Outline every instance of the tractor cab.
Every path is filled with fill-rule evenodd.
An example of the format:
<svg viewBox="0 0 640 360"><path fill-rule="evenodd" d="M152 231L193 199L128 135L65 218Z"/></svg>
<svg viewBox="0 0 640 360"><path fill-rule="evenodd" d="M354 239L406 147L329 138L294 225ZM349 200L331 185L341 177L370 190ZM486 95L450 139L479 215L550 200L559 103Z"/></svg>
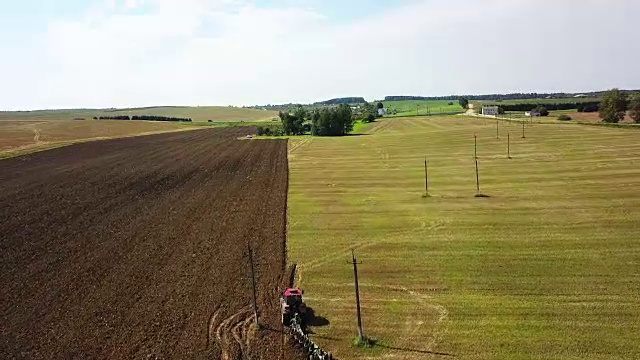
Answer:
<svg viewBox="0 0 640 360"><path fill-rule="evenodd" d="M284 291L284 299L287 305L291 307L297 307L301 305L303 303L302 298L302 291L299 289L294 288L290 288Z"/></svg>
<svg viewBox="0 0 640 360"><path fill-rule="evenodd" d="M281 299L282 315L282 320L283 324L288 325L291 320L297 315L301 318L303 318L306 312L306 307L302 299L303 291L299 289L295 288L289 288L285 290L285 291Z"/></svg>

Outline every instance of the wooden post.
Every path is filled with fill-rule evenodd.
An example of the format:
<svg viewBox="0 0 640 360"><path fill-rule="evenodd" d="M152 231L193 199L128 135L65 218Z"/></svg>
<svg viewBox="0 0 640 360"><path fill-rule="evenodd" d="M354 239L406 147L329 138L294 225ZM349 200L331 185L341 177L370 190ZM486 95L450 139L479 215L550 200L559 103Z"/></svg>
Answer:
<svg viewBox="0 0 640 360"><path fill-rule="evenodd" d="M496 120L496 139L499 139L499 120Z"/></svg>
<svg viewBox="0 0 640 360"><path fill-rule="evenodd" d="M508 133L508 159L511 159L510 154L510 133Z"/></svg>
<svg viewBox="0 0 640 360"><path fill-rule="evenodd" d="M523 121L522 124L522 137L524 140L525 136L525 121Z"/></svg>
<svg viewBox="0 0 640 360"><path fill-rule="evenodd" d="M258 314L257 310L256 291L256 283L254 266L253 259L253 253L250 245L248 243L248 250L250 266L251 271L252 283L252 291L253 309L255 320L255 322L258 326Z"/></svg>
<svg viewBox="0 0 640 360"><path fill-rule="evenodd" d="M478 166L478 162L476 159L475 163L476 175L477 190L477 194L480 194L480 190L479 175Z"/></svg>
<svg viewBox="0 0 640 360"><path fill-rule="evenodd" d="M357 265L358 265L353 248L352 251L352 262L354 271L355 287L357 314L358 336L360 342L362 342L364 338L363 329L362 330L361 309L360 304L359 287L358 278Z"/></svg>

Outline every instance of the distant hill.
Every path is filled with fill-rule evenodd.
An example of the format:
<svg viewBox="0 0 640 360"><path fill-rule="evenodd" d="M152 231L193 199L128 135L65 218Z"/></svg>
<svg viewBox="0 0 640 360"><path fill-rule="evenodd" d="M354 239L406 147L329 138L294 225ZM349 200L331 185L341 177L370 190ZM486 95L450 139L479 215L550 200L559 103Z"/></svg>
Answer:
<svg viewBox="0 0 640 360"><path fill-rule="evenodd" d="M347 104L351 104L364 103L367 101L362 97L345 97L343 98L337 98L319 102L314 103L314 105L332 105Z"/></svg>

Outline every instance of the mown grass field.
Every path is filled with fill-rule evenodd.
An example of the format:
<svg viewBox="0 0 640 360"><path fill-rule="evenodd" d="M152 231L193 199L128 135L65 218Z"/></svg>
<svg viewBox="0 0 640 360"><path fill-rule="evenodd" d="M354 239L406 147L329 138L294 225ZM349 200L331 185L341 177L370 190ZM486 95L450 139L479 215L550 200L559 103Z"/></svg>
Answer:
<svg viewBox="0 0 640 360"><path fill-rule="evenodd" d="M277 112L273 111L234 107L214 106L188 107L168 106L166 107L156 107L108 110L104 109L84 109L62 110L46 110L15 112L0 112L0 120L72 120L75 118L84 118L88 120L96 116L141 115L166 116L171 117L190 118L195 122L206 122L209 120L226 122L237 121L268 121L279 116Z"/></svg>
<svg viewBox="0 0 640 360"><path fill-rule="evenodd" d="M313 338L341 359L383 358L400 359L447 358L451 355L462 359L640 359L640 193L640 133L634 130L566 124L528 124L526 139L520 139L521 124L506 122L500 124L501 139L495 137L495 122L460 117L385 119L366 129L367 135L338 138L290 138L289 259L299 264L297 281L317 315L328 318L328 326L313 328ZM356 334L355 305L352 268L348 263L353 248L359 257L364 333L379 340L373 349L354 349L350 342ZM491 198L473 198L476 191L472 135L478 134L481 191ZM424 198L424 155L429 158L430 198ZM511 160L506 158L507 132L511 132Z"/></svg>
<svg viewBox="0 0 640 360"><path fill-rule="evenodd" d="M397 114L389 116L412 116L432 114L440 113L463 112L465 111L459 104L457 100L451 101L449 100L401 100L397 101L383 101L384 106L391 112L396 109ZM448 104L452 102L453 106Z"/></svg>

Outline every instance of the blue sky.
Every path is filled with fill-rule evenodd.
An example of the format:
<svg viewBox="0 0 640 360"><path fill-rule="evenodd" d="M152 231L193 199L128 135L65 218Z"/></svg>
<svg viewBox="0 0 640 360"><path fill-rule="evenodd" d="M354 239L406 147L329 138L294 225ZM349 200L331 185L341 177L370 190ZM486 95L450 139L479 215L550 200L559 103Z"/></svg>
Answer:
<svg viewBox="0 0 640 360"><path fill-rule="evenodd" d="M387 95L435 95L506 92L586 91L615 87L640 89L640 49L632 44L640 37L636 16L640 11L639 0L581 0L579 7L574 0L349 0L70 0L66 1L24 0L0 4L0 52L12 56L0 56L0 109L17 109L175 105L243 105L290 102L310 102L338 96L365 96L369 101Z"/></svg>

